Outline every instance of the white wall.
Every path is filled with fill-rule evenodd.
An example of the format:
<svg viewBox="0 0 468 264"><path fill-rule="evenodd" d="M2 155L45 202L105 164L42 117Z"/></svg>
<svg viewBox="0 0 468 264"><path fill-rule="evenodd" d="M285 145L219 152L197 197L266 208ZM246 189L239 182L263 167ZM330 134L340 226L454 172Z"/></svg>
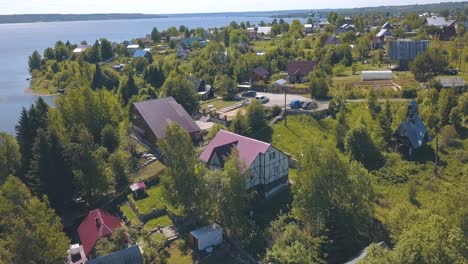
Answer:
<svg viewBox="0 0 468 264"><path fill-rule="evenodd" d="M267 153L258 155L254 162L252 164L249 169L251 175L246 177L246 188L249 189L256 186L261 184L265 185L287 176L289 168L288 165L288 157L283 153L274 147L272 146L265 152Z"/></svg>
<svg viewBox="0 0 468 264"><path fill-rule="evenodd" d="M392 73L392 71L363 71L362 70L361 75L363 81L370 80L390 80L393 78Z"/></svg>

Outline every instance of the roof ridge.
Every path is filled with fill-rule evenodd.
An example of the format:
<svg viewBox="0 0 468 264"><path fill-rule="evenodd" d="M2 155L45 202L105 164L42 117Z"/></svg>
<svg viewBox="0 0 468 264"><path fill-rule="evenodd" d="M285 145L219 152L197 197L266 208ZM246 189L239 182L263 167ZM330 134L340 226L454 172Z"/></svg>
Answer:
<svg viewBox="0 0 468 264"><path fill-rule="evenodd" d="M222 131L223 131L227 133L241 137L247 139L261 143L266 144L270 146L271 146L271 143L267 143L259 140L248 137L238 134L228 131L227 131L223 129L219 130Z"/></svg>

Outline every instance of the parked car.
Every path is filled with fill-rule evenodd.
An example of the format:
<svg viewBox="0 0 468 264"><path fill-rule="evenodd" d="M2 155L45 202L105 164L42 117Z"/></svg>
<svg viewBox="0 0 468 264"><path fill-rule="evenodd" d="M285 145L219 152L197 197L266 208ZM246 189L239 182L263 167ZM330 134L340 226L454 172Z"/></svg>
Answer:
<svg viewBox="0 0 468 264"><path fill-rule="evenodd" d="M256 92L254 91L248 90L250 91L246 91L241 94L243 98L244 97L256 97Z"/></svg>
<svg viewBox="0 0 468 264"><path fill-rule="evenodd" d="M269 102L269 98L265 96L257 96L254 98L262 103L266 103Z"/></svg>
<svg viewBox="0 0 468 264"><path fill-rule="evenodd" d="M444 73L444 74L449 75L458 75L458 70L456 69L447 69Z"/></svg>
<svg viewBox="0 0 468 264"><path fill-rule="evenodd" d="M314 102L303 102L302 107L301 105L302 109L307 110L313 110L318 108L318 103Z"/></svg>
<svg viewBox="0 0 468 264"><path fill-rule="evenodd" d="M290 107L290 108L294 109L298 109L302 108L303 101L296 99L295 99L291 101L289 105Z"/></svg>

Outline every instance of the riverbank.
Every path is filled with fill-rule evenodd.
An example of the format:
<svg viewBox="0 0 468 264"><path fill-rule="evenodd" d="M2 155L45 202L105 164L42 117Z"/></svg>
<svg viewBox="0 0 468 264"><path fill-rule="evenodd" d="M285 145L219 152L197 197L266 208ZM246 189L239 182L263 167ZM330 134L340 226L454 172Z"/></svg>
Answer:
<svg viewBox="0 0 468 264"><path fill-rule="evenodd" d="M51 94L49 90L45 89L41 90L33 90L29 87L25 89L25 93L29 94L29 95L45 97L51 97L59 95L61 93L55 93Z"/></svg>

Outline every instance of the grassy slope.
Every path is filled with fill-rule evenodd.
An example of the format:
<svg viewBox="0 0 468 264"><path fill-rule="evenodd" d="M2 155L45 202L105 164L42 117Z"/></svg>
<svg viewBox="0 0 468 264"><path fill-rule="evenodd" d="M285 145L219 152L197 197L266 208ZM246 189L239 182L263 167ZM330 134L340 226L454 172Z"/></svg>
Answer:
<svg viewBox="0 0 468 264"><path fill-rule="evenodd" d="M416 198L417 202L421 208L431 208L436 200L440 198L440 189L450 189L457 182L452 179L446 179L434 176L433 171L434 166L430 154L425 160L416 162L402 160L399 154L393 153L386 153L388 170L407 177L408 181L404 183L395 183L379 180L376 176L374 185L376 196L375 214L377 218L384 222L392 208L404 202L409 202L408 193L409 186L412 185L416 188ZM336 120L330 119L319 121L303 116L290 116L288 119L288 127L286 128L283 123L278 124L273 127L273 144L282 150L293 155L297 159L306 146L314 142L327 146L334 147L335 141L335 132ZM365 104L349 104L348 123L352 128L363 122L367 124L370 132L378 141L378 125L376 121L372 120ZM451 163L454 158L455 149L447 149L447 153L441 153L441 159L449 165L446 170L454 170L463 164ZM399 104L392 104L392 109L394 113L394 119L398 121L397 110L405 104ZM458 148L465 149L468 144L468 139L464 139ZM296 171L292 175L295 179ZM394 121L394 126L396 126L396 121ZM433 146L434 142L430 144Z"/></svg>

